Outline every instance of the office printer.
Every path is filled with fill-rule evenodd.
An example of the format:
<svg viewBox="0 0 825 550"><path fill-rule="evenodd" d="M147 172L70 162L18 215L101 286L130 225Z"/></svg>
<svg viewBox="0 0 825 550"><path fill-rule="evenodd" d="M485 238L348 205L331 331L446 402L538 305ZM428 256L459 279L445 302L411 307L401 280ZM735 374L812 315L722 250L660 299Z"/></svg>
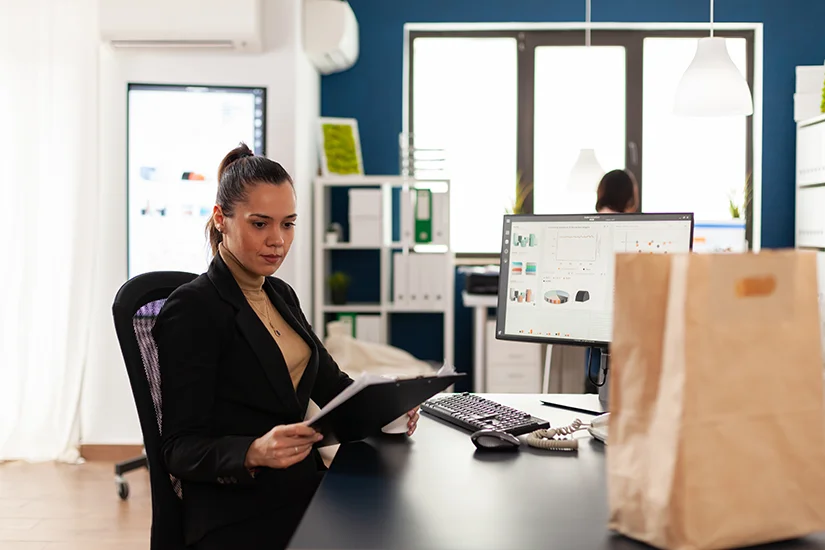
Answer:
<svg viewBox="0 0 825 550"><path fill-rule="evenodd" d="M498 293L499 277L500 270L498 265L489 265L487 266L469 266L460 268L459 272L465 275L465 281L464 288L466 292L470 294L491 295L495 295Z"/></svg>

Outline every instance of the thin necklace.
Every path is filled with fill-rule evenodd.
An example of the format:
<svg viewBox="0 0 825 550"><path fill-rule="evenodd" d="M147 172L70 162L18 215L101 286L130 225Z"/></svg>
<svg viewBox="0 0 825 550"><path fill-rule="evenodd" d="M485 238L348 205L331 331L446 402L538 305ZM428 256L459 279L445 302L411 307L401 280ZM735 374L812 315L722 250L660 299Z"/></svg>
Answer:
<svg viewBox="0 0 825 550"><path fill-rule="evenodd" d="M271 304L265 304L264 309L267 321L270 327L274 332L276 336L280 337L281 333L274 324L270 316L270 308L266 306ZM264 292L264 297L268 303L268 297ZM263 290L260 291L263 292Z"/></svg>

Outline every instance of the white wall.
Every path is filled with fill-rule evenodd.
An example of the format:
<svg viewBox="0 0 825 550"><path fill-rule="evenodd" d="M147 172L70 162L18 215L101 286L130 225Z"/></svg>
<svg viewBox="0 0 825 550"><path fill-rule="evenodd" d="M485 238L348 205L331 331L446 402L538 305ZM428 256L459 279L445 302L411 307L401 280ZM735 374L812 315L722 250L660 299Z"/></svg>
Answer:
<svg viewBox="0 0 825 550"><path fill-rule="evenodd" d="M83 444L140 444L142 439L134 403L113 326L111 307L116 292L126 279L126 91L128 82L219 85L262 86L267 87L267 156L281 163L294 178L298 201L299 224L295 242L289 257L277 274L295 287L306 313L311 311L312 268L311 263L311 182L317 168L317 156L312 129L320 110L320 77L304 56L301 44L303 0L268 0L264 3L265 53L254 55L206 52L113 51L106 45L101 46L99 75L100 167L102 186L100 204L88 206L98 208L102 215L98 234L99 242L89 244L97 247L92 329L81 406L81 436Z"/></svg>

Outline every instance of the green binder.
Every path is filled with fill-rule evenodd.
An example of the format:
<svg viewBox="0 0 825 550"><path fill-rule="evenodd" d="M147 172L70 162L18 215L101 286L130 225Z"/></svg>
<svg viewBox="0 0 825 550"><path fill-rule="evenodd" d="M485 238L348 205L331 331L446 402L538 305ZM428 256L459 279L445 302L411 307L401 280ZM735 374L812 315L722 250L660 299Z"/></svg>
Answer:
<svg viewBox="0 0 825 550"><path fill-rule="evenodd" d="M432 192L428 189L417 189L415 192L415 214L414 218L415 230L415 243L419 244L432 242Z"/></svg>

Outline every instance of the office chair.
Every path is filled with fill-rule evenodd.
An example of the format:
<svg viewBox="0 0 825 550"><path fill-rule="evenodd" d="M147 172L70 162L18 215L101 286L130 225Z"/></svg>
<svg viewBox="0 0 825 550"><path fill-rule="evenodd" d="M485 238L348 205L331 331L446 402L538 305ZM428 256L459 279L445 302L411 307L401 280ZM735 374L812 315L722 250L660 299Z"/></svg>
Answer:
<svg viewBox="0 0 825 550"><path fill-rule="evenodd" d="M119 487L122 482L123 464L135 469L145 465L149 470L152 506L151 550L184 549L182 508L181 501L183 497L180 482L165 471L160 455L160 449L162 429L160 375L156 346L151 332L158 314L169 295L179 286L194 279L197 275L181 272L151 272L136 276L123 284L117 293L112 307L116 333L125 363L138 414L144 442L144 456L116 466L115 471ZM125 491L118 489L122 499L128 496L128 484Z"/></svg>

